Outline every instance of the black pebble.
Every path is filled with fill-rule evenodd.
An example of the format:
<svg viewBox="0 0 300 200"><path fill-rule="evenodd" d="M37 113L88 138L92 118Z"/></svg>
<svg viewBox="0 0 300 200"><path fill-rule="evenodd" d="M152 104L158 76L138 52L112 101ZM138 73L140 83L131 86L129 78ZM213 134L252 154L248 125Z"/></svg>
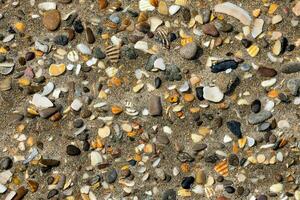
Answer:
<svg viewBox="0 0 300 200"><path fill-rule="evenodd" d="M186 189L190 189L192 184L194 183L195 179L194 177L190 176L189 177L185 177L181 183L182 188Z"/></svg>
<svg viewBox="0 0 300 200"><path fill-rule="evenodd" d="M73 145L68 145L66 151L66 153L70 156L76 156L80 155L81 152L79 148Z"/></svg>
<svg viewBox="0 0 300 200"><path fill-rule="evenodd" d="M83 144L83 151L89 151L90 147L90 143L88 141L84 141Z"/></svg>
<svg viewBox="0 0 300 200"><path fill-rule="evenodd" d="M54 43L58 45L64 46L67 45L69 40L67 36L65 35L59 35L54 38Z"/></svg>
<svg viewBox="0 0 300 200"><path fill-rule="evenodd" d="M238 166L239 164L239 159L237 155L235 154L230 154L228 159L228 163L233 166Z"/></svg>
<svg viewBox="0 0 300 200"><path fill-rule="evenodd" d="M226 192L230 194L234 193L235 192L235 188L231 186L226 186L225 189Z"/></svg>
<svg viewBox="0 0 300 200"><path fill-rule="evenodd" d="M238 62L237 62L233 60L227 60L214 64L211 68L211 72L213 73L217 73L225 71L229 69L236 69L238 66Z"/></svg>
<svg viewBox="0 0 300 200"><path fill-rule="evenodd" d="M10 169L13 165L13 163L12 159L8 157L5 157L1 159L0 164L0 170L6 170Z"/></svg>
<svg viewBox="0 0 300 200"><path fill-rule="evenodd" d="M203 89L205 87L197 87L196 90L196 95L198 99L198 100L203 101L204 99L203 94L204 96Z"/></svg>
<svg viewBox="0 0 300 200"><path fill-rule="evenodd" d="M242 45L246 48L250 47L252 44L252 42L250 40L246 39L242 39L241 41Z"/></svg>
<svg viewBox="0 0 300 200"><path fill-rule="evenodd" d="M84 28L82 24L81 20L76 20L73 25L74 29L77 33L82 33L84 30Z"/></svg>
<svg viewBox="0 0 300 200"><path fill-rule="evenodd" d="M256 199L259 200L267 200L268 199L266 195L261 195Z"/></svg>
<svg viewBox="0 0 300 200"><path fill-rule="evenodd" d="M60 192L56 189L51 189L53 190L50 190L47 196L47 199L50 199L58 194Z"/></svg>
<svg viewBox="0 0 300 200"><path fill-rule="evenodd" d="M240 83L240 81L239 77L236 77L231 84L227 86L227 89L225 93L224 94L228 96L232 95L235 90Z"/></svg>
<svg viewBox="0 0 300 200"><path fill-rule="evenodd" d="M162 79L161 81L160 77L156 77L155 80L155 88L157 89L161 86L162 82Z"/></svg>
<svg viewBox="0 0 300 200"><path fill-rule="evenodd" d="M0 63L7 61L6 60L6 56L4 55L0 55Z"/></svg>
<svg viewBox="0 0 300 200"><path fill-rule="evenodd" d="M229 121L226 123L229 130L238 138L242 138L241 125L241 123L237 121L233 120Z"/></svg>
<svg viewBox="0 0 300 200"><path fill-rule="evenodd" d="M35 54L32 52L27 52L25 56L25 60L28 61L33 60L35 58Z"/></svg>
<svg viewBox="0 0 300 200"><path fill-rule="evenodd" d="M257 99L255 100L251 103L251 108L252 112L257 113L261 110L261 104L260 100Z"/></svg>

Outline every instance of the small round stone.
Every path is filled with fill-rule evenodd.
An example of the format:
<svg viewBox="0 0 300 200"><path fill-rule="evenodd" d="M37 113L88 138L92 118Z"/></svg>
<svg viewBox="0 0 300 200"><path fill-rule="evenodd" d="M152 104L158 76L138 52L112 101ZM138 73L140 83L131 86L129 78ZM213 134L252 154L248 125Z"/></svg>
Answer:
<svg viewBox="0 0 300 200"><path fill-rule="evenodd" d="M190 189L192 184L194 183L195 179L193 176L188 176L190 177L185 177L181 183L182 188L186 189Z"/></svg>
<svg viewBox="0 0 300 200"><path fill-rule="evenodd" d="M70 156L76 156L80 155L81 152L79 148L73 145L68 145L66 149L66 153Z"/></svg>

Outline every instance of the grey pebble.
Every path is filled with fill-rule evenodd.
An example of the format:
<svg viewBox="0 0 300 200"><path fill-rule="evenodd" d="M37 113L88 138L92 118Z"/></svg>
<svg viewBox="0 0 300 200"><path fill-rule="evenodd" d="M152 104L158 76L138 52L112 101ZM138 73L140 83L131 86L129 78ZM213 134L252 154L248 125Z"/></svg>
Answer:
<svg viewBox="0 0 300 200"><path fill-rule="evenodd" d="M299 92L300 86L300 79L291 79L287 81L287 88L289 89L292 94L292 95L297 96Z"/></svg>
<svg viewBox="0 0 300 200"><path fill-rule="evenodd" d="M253 125L261 123L268 119L272 117L272 113L269 111L262 111L258 113L251 113L248 118L248 122L251 124L255 124Z"/></svg>
<svg viewBox="0 0 300 200"><path fill-rule="evenodd" d="M194 58L197 52L198 48L197 44L194 42L190 42L192 43L189 43L186 45L182 47L181 46L180 53L181 57L185 59L189 60Z"/></svg>

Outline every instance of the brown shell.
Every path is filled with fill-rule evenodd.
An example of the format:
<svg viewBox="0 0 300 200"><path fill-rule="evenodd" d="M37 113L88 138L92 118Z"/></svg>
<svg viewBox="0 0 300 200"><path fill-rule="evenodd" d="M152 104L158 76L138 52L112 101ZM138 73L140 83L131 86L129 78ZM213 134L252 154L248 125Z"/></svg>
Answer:
<svg viewBox="0 0 300 200"><path fill-rule="evenodd" d="M109 20L108 19L105 23L105 26L112 29L117 29L118 27L118 25Z"/></svg>
<svg viewBox="0 0 300 200"><path fill-rule="evenodd" d="M159 3L159 0L149 0L150 4L155 7L158 7Z"/></svg>
<svg viewBox="0 0 300 200"><path fill-rule="evenodd" d="M110 46L106 47L106 55L112 64L113 63L117 63L119 61L120 57L120 47L118 46Z"/></svg>
<svg viewBox="0 0 300 200"><path fill-rule="evenodd" d="M228 164L227 160L222 160L224 161L219 162L214 168L215 171L219 173L219 174L223 176L227 176L229 175Z"/></svg>
<svg viewBox="0 0 300 200"><path fill-rule="evenodd" d="M138 17L137 21L138 23L143 22L147 20L148 20L148 16L147 12L141 12Z"/></svg>
<svg viewBox="0 0 300 200"><path fill-rule="evenodd" d="M100 9L105 9L108 5L108 4L107 0L98 0L98 5Z"/></svg>
<svg viewBox="0 0 300 200"><path fill-rule="evenodd" d="M168 30L162 27L159 27L155 32L154 34L156 39L161 43L162 43L165 48L170 49L170 45L169 36L168 38L169 33Z"/></svg>
<svg viewBox="0 0 300 200"><path fill-rule="evenodd" d="M131 24L131 20L129 18L125 18L122 22L119 28L119 31L123 31Z"/></svg>

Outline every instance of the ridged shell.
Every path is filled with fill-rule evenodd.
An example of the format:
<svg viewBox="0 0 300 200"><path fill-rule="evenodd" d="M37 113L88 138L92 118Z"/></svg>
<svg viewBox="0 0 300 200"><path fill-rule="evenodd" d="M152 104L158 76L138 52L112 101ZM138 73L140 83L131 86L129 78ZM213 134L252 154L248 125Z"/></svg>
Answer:
<svg viewBox="0 0 300 200"><path fill-rule="evenodd" d="M159 27L155 32L155 38L161 43L162 43L165 48L170 49L170 43L168 35L169 33L165 28L161 27Z"/></svg>
<svg viewBox="0 0 300 200"><path fill-rule="evenodd" d="M185 6L187 5L187 1L189 0L176 0L175 3L176 5Z"/></svg>
<svg viewBox="0 0 300 200"><path fill-rule="evenodd" d="M219 174L223 176L227 176L229 175L228 164L227 160L222 160L224 161L219 162L214 168L215 171L219 173Z"/></svg>
<svg viewBox="0 0 300 200"><path fill-rule="evenodd" d="M211 187L205 187L205 189L204 189L206 197L209 199L216 194L215 193L215 192L213 188Z"/></svg>
<svg viewBox="0 0 300 200"><path fill-rule="evenodd" d="M120 55L120 47L118 46L108 46L106 49L106 55L112 64L113 63L117 63L119 61Z"/></svg>
<svg viewBox="0 0 300 200"><path fill-rule="evenodd" d="M139 3L139 10L142 11L154 11L155 9L155 7L151 5L151 2L150 4L149 0L140 0Z"/></svg>
<svg viewBox="0 0 300 200"><path fill-rule="evenodd" d="M109 20L108 19L105 23L105 26L112 29L117 29L118 25L114 23Z"/></svg>
<svg viewBox="0 0 300 200"><path fill-rule="evenodd" d="M122 22L119 28L119 31L123 31L131 24L131 20L129 18L125 18Z"/></svg>
<svg viewBox="0 0 300 200"><path fill-rule="evenodd" d="M150 4L155 7L158 7L159 3L159 0L149 0Z"/></svg>
<svg viewBox="0 0 300 200"><path fill-rule="evenodd" d="M258 53L260 49L259 48L257 45L251 45L247 50L248 54L252 57L255 57Z"/></svg>
<svg viewBox="0 0 300 200"><path fill-rule="evenodd" d="M100 9L105 9L108 5L108 4L107 0L98 0L98 4Z"/></svg>
<svg viewBox="0 0 300 200"><path fill-rule="evenodd" d="M138 23L143 22L147 20L148 20L148 16L147 12L141 12L138 17L137 21Z"/></svg>

